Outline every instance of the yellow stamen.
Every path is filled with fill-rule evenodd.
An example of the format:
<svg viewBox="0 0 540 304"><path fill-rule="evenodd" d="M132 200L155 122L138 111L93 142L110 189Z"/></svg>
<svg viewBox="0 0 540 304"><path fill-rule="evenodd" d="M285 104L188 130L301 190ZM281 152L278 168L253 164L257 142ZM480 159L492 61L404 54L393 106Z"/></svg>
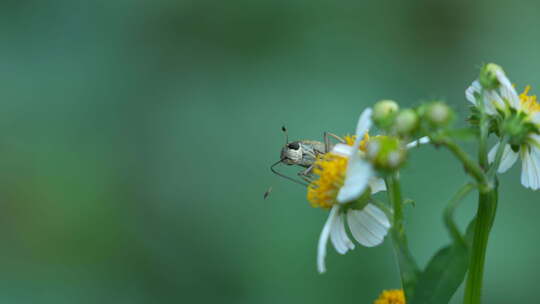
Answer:
<svg viewBox="0 0 540 304"><path fill-rule="evenodd" d="M368 133L367 132L364 136L363 140L360 143L360 150L365 151L366 149L367 142L368 142L370 137ZM354 136L348 135L344 137L344 139L347 145L352 146L353 146L356 138L356 136Z"/></svg>
<svg viewBox="0 0 540 304"><path fill-rule="evenodd" d="M339 190L343 185L347 167L348 159L344 157L331 153L327 153L318 157L314 165L313 173L319 177L311 182L308 187L307 198L310 203L313 207L330 208L336 203L336 197ZM344 140L348 146L354 146L355 136L345 136ZM369 135L366 133L363 140L360 143L360 150L365 151Z"/></svg>
<svg viewBox="0 0 540 304"><path fill-rule="evenodd" d="M320 177L309 184L307 198L313 207L330 208L335 203L337 194L343 184L345 176L348 159L331 153L327 153L318 157L317 161L315 163L313 173Z"/></svg>
<svg viewBox="0 0 540 304"><path fill-rule="evenodd" d="M373 304L405 304L405 299L404 295L403 290L386 290L381 293L379 297Z"/></svg>
<svg viewBox="0 0 540 304"><path fill-rule="evenodd" d="M521 103L522 108L525 112L529 114L533 114L537 112L540 112L540 104L538 103L536 95L528 95L529 90L530 92L531 86L529 85L525 88L524 92L519 95L519 96Z"/></svg>

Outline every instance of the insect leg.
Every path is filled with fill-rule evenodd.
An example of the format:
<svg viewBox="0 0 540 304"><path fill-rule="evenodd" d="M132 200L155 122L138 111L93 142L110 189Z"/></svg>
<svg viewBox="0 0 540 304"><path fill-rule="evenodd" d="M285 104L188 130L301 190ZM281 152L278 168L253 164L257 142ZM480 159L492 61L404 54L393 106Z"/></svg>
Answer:
<svg viewBox="0 0 540 304"><path fill-rule="evenodd" d="M307 187L308 185L307 180L306 182L300 181L296 179L292 178L277 171L274 167L282 163L282 160L279 160L270 167L271 171L275 174L279 176L289 180L293 182L301 185Z"/></svg>
<svg viewBox="0 0 540 304"><path fill-rule="evenodd" d="M315 165L312 165L307 168L306 169L299 172L298 171L298 176L304 180L309 183L311 183L312 180L311 180L310 176L313 170L314 166Z"/></svg>
<svg viewBox="0 0 540 304"><path fill-rule="evenodd" d="M345 143L345 140L338 136L330 132L324 132L323 138L324 138L325 149L325 153L330 152L331 145L330 141L330 137L331 137L337 140L342 143Z"/></svg>

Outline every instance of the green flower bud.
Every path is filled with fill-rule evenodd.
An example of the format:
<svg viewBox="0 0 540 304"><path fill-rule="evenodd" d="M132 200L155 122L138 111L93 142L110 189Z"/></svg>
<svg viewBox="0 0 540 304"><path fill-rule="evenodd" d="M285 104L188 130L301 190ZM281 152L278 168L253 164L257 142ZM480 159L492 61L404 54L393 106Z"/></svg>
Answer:
<svg viewBox="0 0 540 304"><path fill-rule="evenodd" d="M529 140L530 134L536 133L538 131L536 125L528 121L524 115L520 113L515 113L505 119L502 123L502 132L509 137L509 141L510 145L515 146L520 146L525 143Z"/></svg>
<svg viewBox="0 0 540 304"><path fill-rule="evenodd" d="M501 71L503 71L501 67L500 66L493 63L489 63L485 65L484 65L480 71L479 80L480 83L484 88L489 90L498 88L500 85L500 83L497 77L497 73Z"/></svg>
<svg viewBox="0 0 540 304"><path fill-rule="evenodd" d="M443 102L437 102L430 103L425 109L425 117L429 123L433 126L438 127L442 127L448 125L451 121L453 117L453 113L451 109Z"/></svg>
<svg viewBox="0 0 540 304"><path fill-rule="evenodd" d="M373 163L376 168L386 170L394 170L400 167L404 163L406 156L406 150L402 147L398 138L389 136L377 136L370 139L367 145L367 158Z"/></svg>
<svg viewBox="0 0 540 304"><path fill-rule="evenodd" d="M391 125L399 108L398 104L394 101L390 100L381 100L374 105L372 118L376 125L384 129Z"/></svg>
<svg viewBox="0 0 540 304"><path fill-rule="evenodd" d="M419 120L418 116L414 110L410 109L406 109L399 112L396 117L394 123L394 127L398 134L404 135L409 134L415 131L419 124Z"/></svg>

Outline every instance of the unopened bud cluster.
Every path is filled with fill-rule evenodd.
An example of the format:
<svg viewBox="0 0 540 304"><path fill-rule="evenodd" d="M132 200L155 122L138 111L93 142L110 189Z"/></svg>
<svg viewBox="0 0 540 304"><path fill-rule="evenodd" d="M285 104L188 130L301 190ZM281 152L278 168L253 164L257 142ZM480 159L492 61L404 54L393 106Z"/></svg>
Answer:
<svg viewBox="0 0 540 304"><path fill-rule="evenodd" d="M444 102L438 101L434 101L415 108L400 109L398 104L394 101L388 100L383 100L376 103L374 107L373 119L376 125L390 134L403 138L408 138L415 137L423 127L431 130L448 126L452 122L454 115L453 111Z"/></svg>

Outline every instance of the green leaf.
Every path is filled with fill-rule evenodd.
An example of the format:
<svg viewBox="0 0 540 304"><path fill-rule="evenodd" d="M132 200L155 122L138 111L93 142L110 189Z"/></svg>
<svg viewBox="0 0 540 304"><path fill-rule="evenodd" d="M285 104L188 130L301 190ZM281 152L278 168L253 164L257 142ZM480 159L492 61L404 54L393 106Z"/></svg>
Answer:
<svg viewBox="0 0 540 304"><path fill-rule="evenodd" d="M468 267L469 256L467 247L463 243L454 242L454 244L441 249L434 255L424 271L420 275L411 304L437 304L448 303L455 292L463 281Z"/></svg>
<svg viewBox="0 0 540 304"><path fill-rule="evenodd" d="M404 290L407 298L412 298L417 285L418 279L420 272L416 264L405 243L400 239L394 236L394 245L396 253L402 284Z"/></svg>
<svg viewBox="0 0 540 304"><path fill-rule="evenodd" d="M424 270L420 275L417 286L414 293L413 304L448 303L465 278L469 262L470 247L473 240L476 220L473 218L468 225L466 230L465 237L466 246L461 243L456 242L439 250L432 258Z"/></svg>

